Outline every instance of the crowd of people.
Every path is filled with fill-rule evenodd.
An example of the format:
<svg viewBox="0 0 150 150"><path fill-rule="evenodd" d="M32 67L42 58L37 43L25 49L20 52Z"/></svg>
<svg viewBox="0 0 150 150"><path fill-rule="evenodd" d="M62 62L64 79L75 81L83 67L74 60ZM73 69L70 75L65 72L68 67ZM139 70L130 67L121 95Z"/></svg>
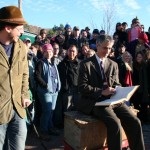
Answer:
<svg viewBox="0 0 150 150"><path fill-rule="evenodd" d="M29 110L32 116L32 120L38 128L41 137L47 139L52 135L59 135L59 129L64 127L64 112L69 111L78 110L86 114L94 116L103 120L107 127L108 131L108 145L109 149L121 150L121 124L123 125L129 141L130 148L134 150L144 150L144 144L141 126L139 119L143 122L148 122L148 110L150 103L150 79L148 78L150 74L150 27L148 32L144 32L144 27L136 16L132 21L130 29L126 22L116 24L116 29L112 37L106 34L104 30L94 29L91 34L89 26L84 29L80 29L77 25L72 28L69 24L65 25L64 32L60 31L55 37L49 37L46 29L41 29L39 35L36 36L33 44L28 37L23 41L17 38L23 34L23 26L26 22L18 8L14 6L0 8L0 58L0 67L3 72L1 75L0 87L1 91L0 98L1 102L0 106L1 110L0 133L0 149L7 149L10 147L15 150L23 150L25 143L26 131L24 126L26 122L21 118L25 118L25 109ZM134 94L129 103L123 103L113 107L94 107L96 102L104 100L115 93L115 86L125 86L141 85L135 94ZM129 106L133 105L139 112L137 117L130 112ZM29 130L31 122L27 117L26 120ZM17 132L12 126L17 124ZM12 140L13 134L16 141ZM118 117L122 121L118 123ZM22 141L18 138L22 137ZM131 125L127 126L128 122Z"/></svg>
<svg viewBox="0 0 150 150"><path fill-rule="evenodd" d="M54 37L49 38L45 29L41 29L39 35L35 37L35 42L28 47L30 57L32 53L32 57L28 60L33 62L31 68L32 75L31 77L33 84L30 89L33 94L34 106L35 111L34 120L37 126L40 125L41 134L45 137L50 136L48 134L59 135L58 128L63 128L64 122L64 112L74 110L78 110L78 103L82 94L80 89L79 91L79 85L78 81L81 75L79 71L80 67L80 64L95 55L97 55L97 40L99 36L105 36L106 34L104 30L94 29L91 34L89 27L80 30L78 26L74 26L73 29L68 23L64 28L65 32L60 32ZM144 26L140 24L139 20L137 17L132 20L131 28L127 28L127 23L125 22L116 24L116 30L112 36L114 42L110 51L106 56L107 57L117 63L118 70L113 73L118 75L118 80L113 79L113 75L107 75L107 81L110 87L114 87L114 83L110 80L116 81L115 85L128 86L140 85L139 89L136 92L132 97L130 101L125 104L128 106L134 106L134 108L139 110L138 117L141 121L145 123L149 121L148 110L150 104L150 100L149 95L150 91L149 84L150 86L150 81L148 77L150 73L149 69L150 65L149 57L150 47L149 43L150 33L144 31ZM51 49L52 52L50 62L46 61L49 67L45 68L44 63L45 55L45 51L44 47L52 47L46 50L47 52ZM51 90L49 90L49 79L51 82ZM39 88L43 88L44 92L38 91ZM36 53L34 53L33 49L36 49ZM54 99L52 94L56 95ZM105 74L109 73L105 70ZM88 97L88 93L86 93L86 97ZM55 71L54 68L52 68L56 65ZM39 62L41 67L39 69ZM42 92L43 96L40 96ZM60 80L60 83L57 81ZM56 71L58 68L58 72Z"/></svg>

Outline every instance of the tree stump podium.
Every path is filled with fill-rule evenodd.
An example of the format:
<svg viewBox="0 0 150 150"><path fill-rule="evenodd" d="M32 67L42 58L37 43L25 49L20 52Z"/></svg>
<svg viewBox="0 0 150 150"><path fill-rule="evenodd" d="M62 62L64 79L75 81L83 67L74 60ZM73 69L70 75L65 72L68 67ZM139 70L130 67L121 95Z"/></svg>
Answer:
<svg viewBox="0 0 150 150"><path fill-rule="evenodd" d="M99 149L103 149L107 148L107 131L106 127L103 122L91 116L85 115L84 114L77 111L71 111L65 113L64 126L64 142L70 146L73 150L84 150ZM124 131L122 128L122 140L125 141L124 144L127 143L127 139ZM64 149L67 150L72 150L70 149Z"/></svg>

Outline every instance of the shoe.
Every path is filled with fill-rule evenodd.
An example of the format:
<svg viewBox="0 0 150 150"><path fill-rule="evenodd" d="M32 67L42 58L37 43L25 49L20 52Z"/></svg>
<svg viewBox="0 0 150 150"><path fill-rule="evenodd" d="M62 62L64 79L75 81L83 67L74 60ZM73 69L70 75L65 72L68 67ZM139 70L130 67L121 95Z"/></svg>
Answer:
<svg viewBox="0 0 150 150"><path fill-rule="evenodd" d="M58 130L54 128L53 128L49 130L49 134L52 135L56 136L60 135L60 134L59 130Z"/></svg>

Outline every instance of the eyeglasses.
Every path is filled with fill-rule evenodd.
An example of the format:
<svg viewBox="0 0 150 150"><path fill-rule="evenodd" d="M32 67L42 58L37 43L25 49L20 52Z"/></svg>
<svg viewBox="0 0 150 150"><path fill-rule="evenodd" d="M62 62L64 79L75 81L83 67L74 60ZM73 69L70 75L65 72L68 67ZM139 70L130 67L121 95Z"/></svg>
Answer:
<svg viewBox="0 0 150 150"><path fill-rule="evenodd" d="M109 47L101 47L105 50L111 50L113 48Z"/></svg>
<svg viewBox="0 0 150 150"><path fill-rule="evenodd" d="M24 28L17 28L16 26L15 30L16 28L18 32L24 32Z"/></svg>
<svg viewBox="0 0 150 150"><path fill-rule="evenodd" d="M46 34L46 32L42 32L41 34Z"/></svg>

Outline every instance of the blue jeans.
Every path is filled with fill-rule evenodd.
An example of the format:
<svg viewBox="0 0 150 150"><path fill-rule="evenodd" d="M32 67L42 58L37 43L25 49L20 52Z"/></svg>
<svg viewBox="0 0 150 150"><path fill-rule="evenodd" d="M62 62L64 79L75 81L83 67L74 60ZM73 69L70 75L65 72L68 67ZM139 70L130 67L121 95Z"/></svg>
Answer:
<svg viewBox="0 0 150 150"><path fill-rule="evenodd" d="M25 119L20 118L17 113L13 110L13 113L12 118L9 123L3 124L0 125L0 150L24 150L25 148L25 144L27 133L26 123Z"/></svg>
<svg viewBox="0 0 150 150"><path fill-rule="evenodd" d="M40 122L40 127L41 131L45 132L49 131L50 128L53 128L53 111L55 108L57 98L58 94L58 92L57 92L53 94L47 92L47 93L38 92L39 99L42 106L42 112Z"/></svg>

